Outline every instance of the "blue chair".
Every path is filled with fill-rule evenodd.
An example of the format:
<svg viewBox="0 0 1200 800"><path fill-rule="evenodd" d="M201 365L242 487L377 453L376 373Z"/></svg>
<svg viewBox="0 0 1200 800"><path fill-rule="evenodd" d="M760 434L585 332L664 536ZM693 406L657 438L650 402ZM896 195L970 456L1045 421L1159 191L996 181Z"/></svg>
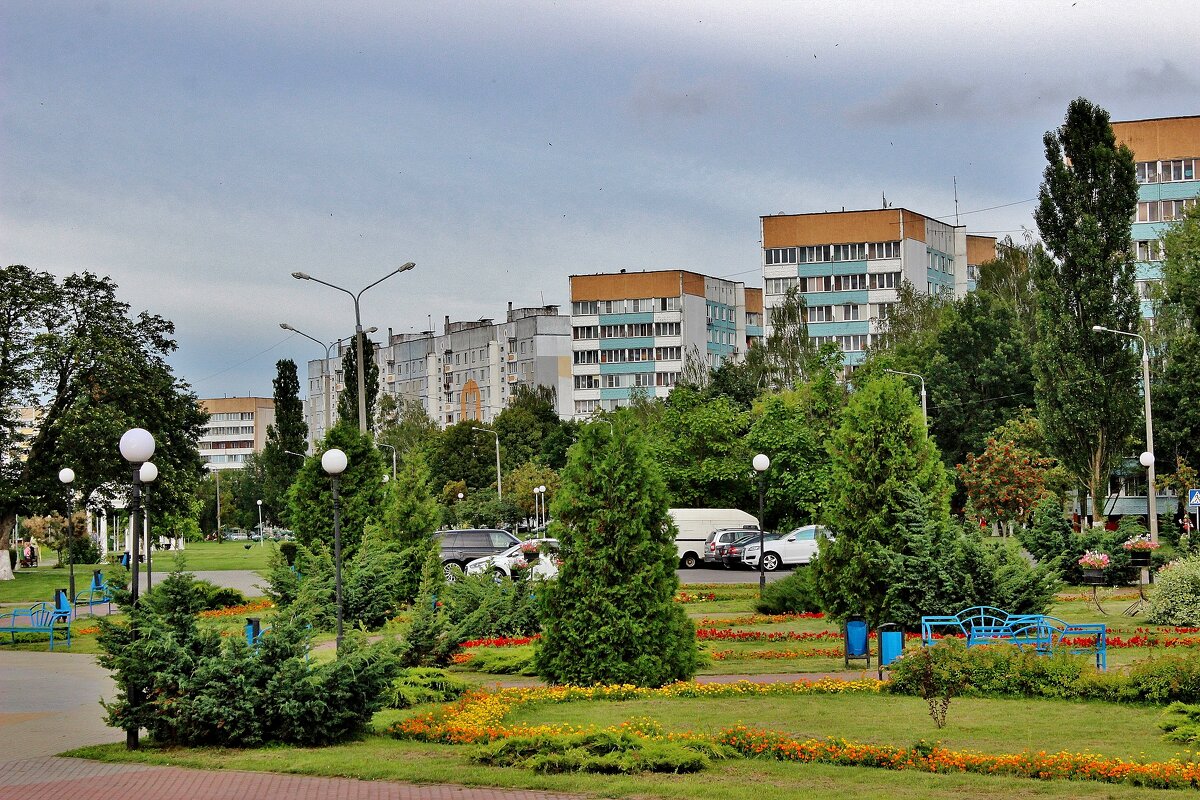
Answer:
<svg viewBox="0 0 1200 800"><path fill-rule="evenodd" d="M95 605L107 604L107 610L110 614L112 598L111 593L105 582L101 570L94 570L91 584L85 589L78 592L73 600L73 605L78 606L87 605L89 615Z"/></svg>

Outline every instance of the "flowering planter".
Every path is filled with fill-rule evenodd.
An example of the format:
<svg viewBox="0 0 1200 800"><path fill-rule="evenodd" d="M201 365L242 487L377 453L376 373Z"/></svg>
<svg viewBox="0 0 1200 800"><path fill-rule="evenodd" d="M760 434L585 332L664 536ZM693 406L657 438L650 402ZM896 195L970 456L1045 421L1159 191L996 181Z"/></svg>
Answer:
<svg viewBox="0 0 1200 800"><path fill-rule="evenodd" d="M522 555L527 563L532 563L538 560L541 554L537 551L522 551Z"/></svg>
<svg viewBox="0 0 1200 800"><path fill-rule="evenodd" d="M1083 583L1089 585L1101 585L1104 581L1104 570L1100 569L1082 569Z"/></svg>
<svg viewBox="0 0 1200 800"><path fill-rule="evenodd" d="M1128 551L1132 565L1136 567L1147 567L1151 566L1151 550L1146 550L1132 549Z"/></svg>

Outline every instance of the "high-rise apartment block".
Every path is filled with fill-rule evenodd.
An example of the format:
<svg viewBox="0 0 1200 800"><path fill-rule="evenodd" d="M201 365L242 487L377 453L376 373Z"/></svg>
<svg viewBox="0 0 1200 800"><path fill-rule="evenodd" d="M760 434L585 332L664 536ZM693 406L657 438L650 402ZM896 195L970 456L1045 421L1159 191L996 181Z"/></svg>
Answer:
<svg viewBox="0 0 1200 800"><path fill-rule="evenodd" d="M797 286L807 305L809 335L816 343L837 342L848 366L857 365L881 328L880 323L898 299L897 290L906 280L920 291L960 297L974 287L976 266L995 257L995 238L968 235L965 229L904 209L890 209L765 216L761 220L766 326L769 335L771 309L779 306L790 289Z"/></svg>
<svg viewBox="0 0 1200 800"><path fill-rule="evenodd" d="M505 407L516 386L546 386L554 388L558 413L567 416L571 403L571 376L570 319L559 314L557 306L514 309L510 302L505 322L496 323L491 319L452 322L447 316L441 336L431 331L397 334L389 330L387 341L376 348L375 357L379 368L380 396L391 395L399 401L419 401L429 416L443 427L465 420L492 421ZM341 360L350 341L326 365L321 358L309 362L308 385L305 413L314 442L320 440L326 432L324 375L329 375L329 404L336 422L337 396L344 387Z"/></svg>
<svg viewBox="0 0 1200 800"><path fill-rule="evenodd" d="M1111 123L1118 143L1126 144L1132 151L1136 165L1139 201L1132 229L1135 250L1136 274L1143 315L1149 318L1153 313L1150 297L1150 286L1162 279L1162 252L1160 237L1165 227L1182 217L1186 208L1197 202L1200 191L1200 116L1190 116L1118 122Z"/></svg>
<svg viewBox="0 0 1200 800"><path fill-rule="evenodd" d="M582 416L628 404L636 392L651 397L665 397L679 380L689 354L714 369L729 359L740 359L762 332L762 296L760 290L746 288L744 284L682 270L627 272L570 276L572 310L571 321L574 415Z"/></svg>
<svg viewBox="0 0 1200 800"><path fill-rule="evenodd" d="M261 452L266 442L267 428L275 422L274 398L248 397L212 398L199 400L202 410L210 415L209 420L199 438L199 452L209 469L240 469L251 454Z"/></svg>

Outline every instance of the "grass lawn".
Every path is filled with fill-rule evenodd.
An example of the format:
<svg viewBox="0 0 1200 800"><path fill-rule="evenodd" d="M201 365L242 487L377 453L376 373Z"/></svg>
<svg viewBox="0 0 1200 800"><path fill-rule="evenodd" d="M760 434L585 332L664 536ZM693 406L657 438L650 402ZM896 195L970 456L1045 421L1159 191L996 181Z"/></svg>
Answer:
<svg viewBox="0 0 1200 800"><path fill-rule="evenodd" d="M69 573L66 567L48 567L24 568L16 570L14 580L8 581L0 581L0 603L21 603L26 604L45 601L52 602L55 589L67 589L69 585ZM76 592L86 590L91 581L93 569L100 569L102 565L85 565L75 564Z"/></svg>
<svg viewBox="0 0 1200 800"><path fill-rule="evenodd" d="M260 571L267 569L269 556L278 549L278 544L268 541L264 543L236 542L203 542L187 543L185 551L155 551L152 559L155 572L169 572L175 568L179 560L183 558L187 571L248 570Z"/></svg>

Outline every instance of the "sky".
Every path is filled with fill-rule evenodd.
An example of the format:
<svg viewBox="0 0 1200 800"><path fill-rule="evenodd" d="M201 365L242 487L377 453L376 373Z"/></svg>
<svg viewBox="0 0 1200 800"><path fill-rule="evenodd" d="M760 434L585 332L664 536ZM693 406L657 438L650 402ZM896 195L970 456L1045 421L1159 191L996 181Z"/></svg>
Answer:
<svg viewBox="0 0 1200 800"><path fill-rule="evenodd" d="M569 305L569 274L683 268L761 286L760 215L898 206L967 226L968 232L1020 238L1033 229L1031 216L1044 162L1042 135L1061 124L1069 101L1083 95L1120 120L1200 114L1200 5L1194 1L897 2L893 0L758 2L397 2L393 0L100 0L5 0L0 11L0 258L61 276L84 270L113 277L123 301L174 321L178 345L170 363L199 396L270 395L277 359L308 360L324 354L317 344L278 328L283 321L327 343L354 331L354 304L346 293L289 277L298 270L356 292L408 261L417 263L362 295L363 326L401 332L441 329L443 319L503 319L508 306Z"/></svg>

